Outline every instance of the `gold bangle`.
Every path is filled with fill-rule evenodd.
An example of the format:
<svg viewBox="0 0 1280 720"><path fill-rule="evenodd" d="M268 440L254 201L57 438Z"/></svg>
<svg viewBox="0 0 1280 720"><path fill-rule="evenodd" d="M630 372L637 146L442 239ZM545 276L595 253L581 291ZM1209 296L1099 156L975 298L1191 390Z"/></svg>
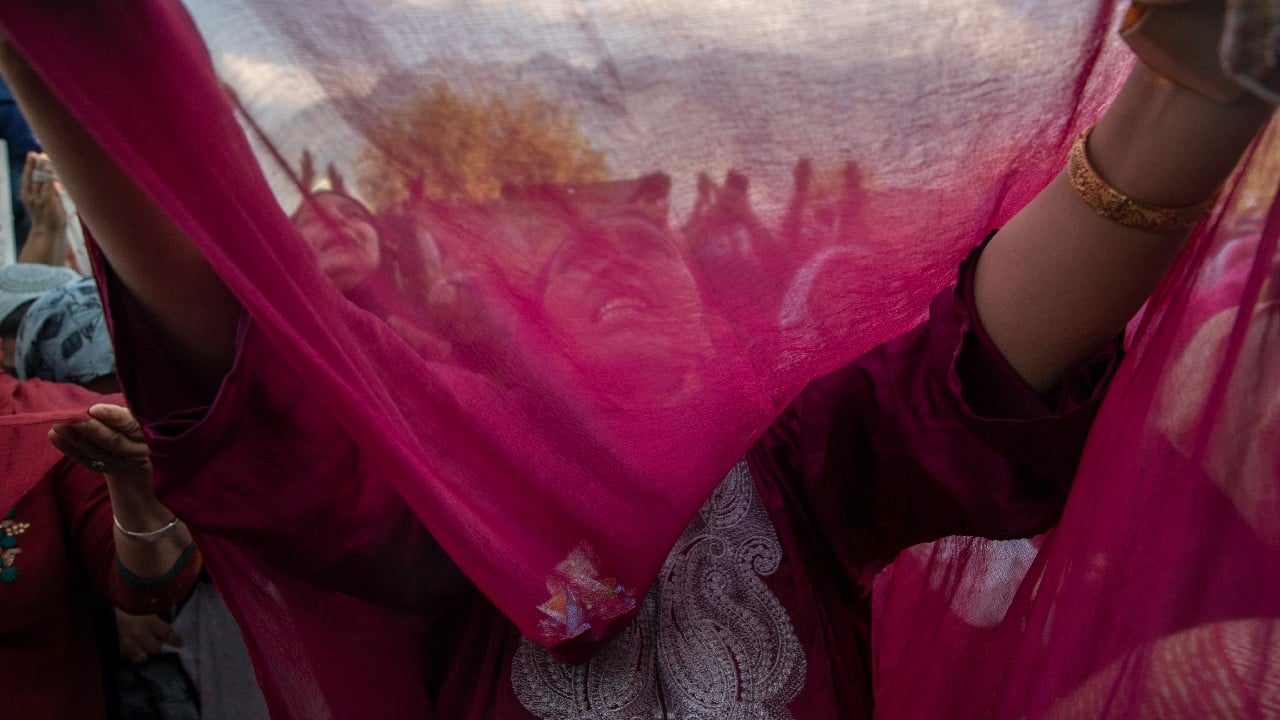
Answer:
<svg viewBox="0 0 1280 720"><path fill-rule="evenodd" d="M1081 199L1100 216L1123 226L1139 230L1162 233L1184 230L1193 226L1212 209L1217 200L1217 194L1202 202L1185 206L1164 206L1147 203L1129 197L1111 185L1099 175L1088 159L1087 152L1087 141L1095 127L1091 126L1080 135L1070 150L1067 167L1068 176L1072 186Z"/></svg>

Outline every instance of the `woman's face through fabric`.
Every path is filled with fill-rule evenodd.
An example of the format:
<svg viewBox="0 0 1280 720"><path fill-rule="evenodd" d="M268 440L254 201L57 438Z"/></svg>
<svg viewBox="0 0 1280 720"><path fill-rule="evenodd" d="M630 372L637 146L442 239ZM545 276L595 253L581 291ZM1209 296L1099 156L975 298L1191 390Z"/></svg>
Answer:
<svg viewBox="0 0 1280 720"><path fill-rule="evenodd" d="M354 199L340 194L326 192L313 195L306 199L293 216L294 225L316 254L320 268L342 292L346 292L360 285L376 272L381 260L380 238L369 211Z"/></svg>
<svg viewBox="0 0 1280 720"><path fill-rule="evenodd" d="M661 406L679 405L698 384L698 365L709 353L711 339L702 314L699 286L674 238L641 218L621 218L593 224L574 233L552 259L544 274L543 309L566 333L573 352L610 387L608 395L625 402L653 402Z"/></svg>

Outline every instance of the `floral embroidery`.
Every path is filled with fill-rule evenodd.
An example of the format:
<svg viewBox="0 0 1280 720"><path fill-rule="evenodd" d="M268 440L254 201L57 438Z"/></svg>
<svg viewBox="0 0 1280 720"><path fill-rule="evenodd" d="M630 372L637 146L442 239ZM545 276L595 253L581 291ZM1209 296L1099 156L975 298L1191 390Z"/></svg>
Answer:
<svg viewBox="0 0 1280 720"><path fill-rule="evenodd" d="M777 572L783 558L783 548L744 461L739 462L699 511L665 561L657 586L660 593L659 672L667 716L679 720L718 718L725 720L788 720L793 717L786 706L803 688L808 662L786 609L762 579Z"/></svg>
<svg viewBox="0 0 1280 720"><path fill-rule="evenodd" d="M560 720L623 720L660 718L661 701L656 683L657 601L654 593L650 593L633 622L585 665L574 665L558 661L544 648L523 637L512 661L511 680L520 703L537 718Z"/></svg>
<svg viewBox="0 0 1280 720"><path fill-rule="evenodd" d="M18 574L18 569L15 565L16 556L23 551L18 546L18 536L24 533L30 527L30 523L16 521L16 508L9 511L0 522L0 583L11 583L17 580Z"/></svg>

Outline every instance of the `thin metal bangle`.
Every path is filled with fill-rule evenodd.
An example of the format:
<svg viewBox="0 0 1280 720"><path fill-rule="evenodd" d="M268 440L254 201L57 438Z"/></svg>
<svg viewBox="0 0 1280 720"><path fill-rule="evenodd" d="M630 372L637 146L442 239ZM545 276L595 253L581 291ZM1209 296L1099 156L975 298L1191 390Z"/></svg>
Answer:
<svg viewBox="0 0 1280 720"><path fill-rule="evenodd" d="M179 518L175 517L170 521L156 530L144 532L140 532L128 530L122 526L117 516L113 515L113 520L116 528L127 537L133 540L146 544L152 544L157 542L174 531L181 522Z"/></svg>

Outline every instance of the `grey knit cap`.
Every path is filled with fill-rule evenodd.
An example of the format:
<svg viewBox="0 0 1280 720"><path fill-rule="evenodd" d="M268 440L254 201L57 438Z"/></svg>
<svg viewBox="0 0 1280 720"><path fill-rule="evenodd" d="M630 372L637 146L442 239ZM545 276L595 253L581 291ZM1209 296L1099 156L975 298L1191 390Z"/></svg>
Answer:
<svg viewBox="0 0 1280 720"><path fill-rule="evenodd" d="M51 290L59 288L77 280L80 276L69 268L30 263L17 263L0 267L0 323L20 306Z"/></svg>

